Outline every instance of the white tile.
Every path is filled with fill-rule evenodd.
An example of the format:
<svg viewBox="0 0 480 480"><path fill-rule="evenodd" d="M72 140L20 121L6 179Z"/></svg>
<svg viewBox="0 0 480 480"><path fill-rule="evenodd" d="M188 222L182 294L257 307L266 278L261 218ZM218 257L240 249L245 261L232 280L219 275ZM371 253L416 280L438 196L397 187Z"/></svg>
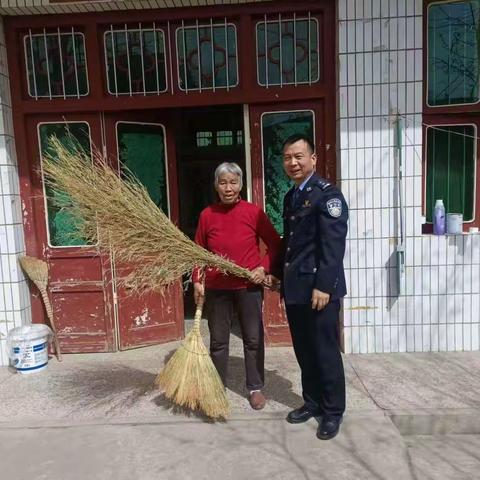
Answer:
<svg viewBox="0 0 480 480"><path fill-rule="evenodd" d="M455 337L455 324L447 324L447 351L455 351L456 342Z"/></svg>
<svg viewBox="0 0 480 480"><path fill-rule="evenodd" d="M372 20L372 49L373 51L377 51L381 49L382 47L382 20L378 19L374 19L376 20Z"/></svg>
<svg viewBox="0 0 480 480"><path fill-rule="evenodd" d="M380 16L380 6L381 0L372 0L372 18L379 18Z"/></svg>
<svg viewBox="0 0 480 480"><path fill-rule="evenodd" d="M338 12L339 20L345 20L347 17L347 4L346 0L339 0L338 5ZM342 23L346 23L344 22L339 22Z"/></svg>
<svg viewBox="0 0 480 480"><path fill-rule="evenodd" d="M390 50L396 50L398 47L397 43L398 33L398 22L396 18L391 18L389 21L389 46Z"/></svg>
<svg viewBox="0 0 480 480"><path fill-rule="evenodd" d="M391 350L391 327L389 326L385 326L382 333L383 339L383 351L388 354Z"/></svg>
<svg viewBox="0 0 480 480"><path fill-rule="evenodd" d="M344 328L344 333L343 331L344 337L345 354L350 354L354 353L352 347L352 331L351 327L346 327L348 328Z"/></svg>
<svg viewBox="0 0 480 480"><path fill-rule="evenodd" d="M364 19L370 19L372 16L372 0L364 0L364 8L363 15ZM370 23L368 22L367 22L365 23Z"/></svg>
<svg viewBox="0 0 480 480"><path fill-rule="evenodd" d="M431 351L431 326L427 324L422 326L422 350L423 352L427 352Z"/></svg>
<svg viewBox="0 0 480 480"><path fill-rule="evenodd" d="M480 334L479 325L478 323L474 323L471 327L472 350L477 351L480 349Z"/></svg>
<svg viewBox="0 0 480 480"><path fill-rule="evenodd" d="M447 325L445 324L439 324L438 339L438 350L441 351L447 351L447 347L448 343L447 338Z"/></svg>
<svg viewBox="0 0 480 480"><path fill-rule="evenodd" d="M383 348L383 328L381 327L376 327L374 328L375 342L375 352L377 353L381 353L384 351Z"/></svg>
<svg viewBox="0 0 480 480"><path fill-rule="evenodd" d="M356 12L355 5L356 1L354 0L347 0L346 12L348 20L349 19L355 19L356 17Z"/></svg>
<svg viewBox="0 0 480 480"><path fill-rule="evenodd" d="M405 16L406 14L406 4L405 6L406 0L398 0L397 9L397 13L399 17L401 16Z"/></svg>
<svg viewBox="0 0 480 480"><path fill-rule="evenodd" d="M343 55L339 55L339 85L340 87L345 86L348 84L347 76L348 66L347 59L347 55L341 54ZM341 116L345 116L343 115L341 114Z"/></svg>
<svg viewBox="0 0 480 480"><path fill-rule="evenodd" d="M455 343L454 347L456 351L461 351L464 349L463 326L462 324L456 324L455 327Z"/></svg>
<svg viewBox="0 0 480 480"><path fill-rule="evenodd" d="M348 89L345 87L340 87L339 91L340 107L340 116L343 117L347 117L348 115ZM342 145L344 148L345 144L344 146L342 142Z"/></svg>
<svg viewBox="0 0 480 480"><path fill-rule="evenodd" d="M413 113L417 111L417 110L415 102L415 84L413 83L407 83L406 86L406 113Z"/></svg>
<svg viewBox="0 0 480 480"><path fill-rule="evenodd" d="M411 16L413 16L415 13L415 4L416 0L406 0L406 15Z"/></svg>
<svg viewBox="0 0 480 480"><path fill-rule="evenodd" d="M364 50L364 24L363 20L359 20L356 22L355 30L356 38L355 43L356 41L356 51L359 52L363 52Z"/></svg>
<svg viewBox="0 0 480 480"><path fill-rule="evenodd" d="M421 49L423 44L423 37L422 39L423 31L423 20L421 16L417 16L419 17L415 17L414 21L415 25L415 43L414 41L415 48Z"/></svg>
<svg viewBox="0 0 480 480"><path fill-rule="evenodd" d="M356 41L355 32L355 22L353 21L348 21L347 24L347 48L348 53L354 53L356 49L355 46L355 39Z"/></svg>
<svg viewBox="0 0 480 480"><path fill-rule="evenodd" d="M415 326L410 324L406 326L406 351L409 352L414 352L415 350Z"/></svg>
<svg viewBox="0 0 480 480"><path fill-rule="evenodd" d="M461 327L463 327L463 343L462 347L463 351L471 351L472 349L472 328L471 324L465 324Z"/></svg>
<svg viewBox="0 0 480 480"><path fill-rule="evenodd" d="M351 343L351 352L354 353L360 353L360 345L359 328L357 327L350 327Z"/></svg>
<svg viewBox="0 0 480 480"><path fill-rule="evenodd" d="M401 50L406 48L406 19L405 17L401 17L397 19L398 31L399 32L398 39L398 49Z"/></svg>

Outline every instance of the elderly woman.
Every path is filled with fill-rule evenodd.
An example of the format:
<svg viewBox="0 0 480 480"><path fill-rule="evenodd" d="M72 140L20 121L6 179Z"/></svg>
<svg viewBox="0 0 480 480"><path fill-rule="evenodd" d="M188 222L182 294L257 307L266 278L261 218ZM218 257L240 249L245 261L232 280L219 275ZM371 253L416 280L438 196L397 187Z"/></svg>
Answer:
<svg viewBox="0 0 480 480"><path fill-rule="evenodd" d="M201 213L195 237L196 243L214 253L225 257L237 264L252 271L251 282L243 279L223 274L216 269L206 269L203 280L198 270L193 273L195 304L206 294L210 335L210 355L225 386L226 384L229 353L229 338L234 311L237 312L242 334L246 375L246 386L251 407L258 410L265 406L265 397L261 391L264 385L264 336L262 314L263 292L261 285L269 271L280 246L280 238L265 213L259 207L240 198L240 192L242 188L242 171L236 163L225 162L218 166L215 172L215 186L220 202L204 209ZM267 253L262 257L259 246L260 238L267 247Z"/></svg>

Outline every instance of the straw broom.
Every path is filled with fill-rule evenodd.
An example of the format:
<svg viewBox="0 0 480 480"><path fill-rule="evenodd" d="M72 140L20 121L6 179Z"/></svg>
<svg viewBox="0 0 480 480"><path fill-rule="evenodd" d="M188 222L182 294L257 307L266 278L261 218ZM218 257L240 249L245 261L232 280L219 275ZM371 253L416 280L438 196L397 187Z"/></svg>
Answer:
<svg viewBox="0 0 480 480"><path fill-rule="evenodd" d="M45 308L53 333L53 339L55 347L55 351L58 361L62 362L62 357L58 337L53 315L53 310L49 299L47 290L48 282L48 267L47 263L38 258L27 256L23 256L19 258L20 265L26 274L37 287L41 295Z"/></svg>
<svg viewBox="0 0 480 480"><path fill-rule="evenodd" d="M222 381L211 359L200 333L200 322L202 314L203 300L197 305L194 320L194 325L182 344L173 355L155 380L155 384L163 388L166 397L172 400L177 404L195 410L200 409L209 417L217 419L227 418L229 411L229 404Z"/></svg>
<svg viewBox="0 0 480 480"><path fill-rule="evenodd" d="M223 272L244 278L251 279L251 272L200 247L183 234L151 200L145 188L130 174L123 175L123 179L107 165L99 151L94 149L93 158L78 146L73 151L71 146L67 147L54 137L50 139L50 154L43 158L42 167L46 182L51 187L68 195L56 195L58 206L69 211L77 220L76 225L79 233L91 244L96 245L100 251L106 254L113 252L118 262L133 265L133 271L118 282L131 288L131 292L143 293L154 290L163 292L164 288L186 275L190 275L194 268L214 267ZM201 337L199 326L201 311L200 307L196 313L194 326L181 346L158 376L157 383L164 389L167 396L177 404L200 409L213 418L227 417L228 403L224 388Z"/></svg>

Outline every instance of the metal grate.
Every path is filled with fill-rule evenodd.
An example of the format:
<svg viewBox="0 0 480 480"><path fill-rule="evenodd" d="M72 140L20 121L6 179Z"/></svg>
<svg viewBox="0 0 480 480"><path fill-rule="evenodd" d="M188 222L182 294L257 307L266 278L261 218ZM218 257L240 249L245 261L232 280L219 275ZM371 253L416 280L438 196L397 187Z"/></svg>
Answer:
<svg viewBox="0 0 480 480"><path fill-rule="evenodd" d="M263 21L257 23L256 28L257 82L264 87L307 84L318 82L320 78L319 56L319 21L308 12L308 16L299 18L294 13L293 18L284 19L280 13L275 19L270 19L265 15Z"/></svg>
<svg viewBox="0 0 480 480"><path fill-rule="evenodd" d="M151 28L144 28L140 22L137 28L128 28L126 24L120 29L110 25L110 29L104 33L104 39L108 92L113 95L117 95L160 94L167 91L167 73L164 31L155 27L155 22Z"/></svg>
<svg viewBox="0 0 480 480"><path fill-rule="evenodd" d="M45 29L39 34L32 34L31 30L24 37L24 47L28 86L28 95L36 99L43 98L56 98L79 97L88 95L89 91L87 65L85 51L85 41L83 33L76 31L72 27L71 31L63 32L58 27L55 33L47 33Z"/></svg>
<svg viewBox="0 0 480 480"><path fill-rule="evenodd" d="M186 26L182 20L182 26L176 30L176 45L177 49L179 88L186 92L191 91L214 90L223 88L228 90L238 85L238 62L236 25L227 22L226 17L222 23L214 23L212 18L208 24L199 24L197 19L194 26Z"/></svg>

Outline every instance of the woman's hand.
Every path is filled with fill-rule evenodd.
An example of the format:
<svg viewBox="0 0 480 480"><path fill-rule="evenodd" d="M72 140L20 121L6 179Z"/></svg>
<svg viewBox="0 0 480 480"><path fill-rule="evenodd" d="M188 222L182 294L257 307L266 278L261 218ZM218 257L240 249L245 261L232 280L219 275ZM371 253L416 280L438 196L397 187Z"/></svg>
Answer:
<svg viewBox="0 0 480 480"><path fill-rule="evenodd" d="M203 283L198 282L194 282L194 300L196 305L198 305L200 301L203 301L205 294L205 289Z"/></svg>
<svg viewBox="0 0 480 480"><path fill-rule="evenodd" d="M264 282L265 278L265 271L264 267L260 266L251 271L251 276L250 281L255 284L260 284Z"/></svg>

